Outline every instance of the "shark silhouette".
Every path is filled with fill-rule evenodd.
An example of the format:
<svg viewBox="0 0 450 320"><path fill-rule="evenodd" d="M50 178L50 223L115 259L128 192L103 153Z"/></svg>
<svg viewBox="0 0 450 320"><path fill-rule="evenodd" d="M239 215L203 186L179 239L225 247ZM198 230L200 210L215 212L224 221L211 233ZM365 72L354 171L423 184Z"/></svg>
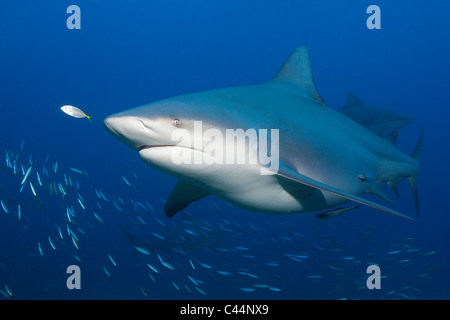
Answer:
<svg viewBox="0 0 450 320"><path fill-rule="evenodd" d="M382 136L391 132L396 131L416 120L414 118L400 114L394 111L387 109L372 107L365 104L357 97L353 94L347 91L347 97L346 104L338 111L340 112L376 134Z"/></svg>
<svg viewBox="0 0 450 320"><path fill-rule="evenodd" d="M400 180L408 178L413 188L417 207L418 203L416 181L423 138L423 130L412 156L397 150L390 141L379 136L338 111L326 107L314 84L310 63L309 50L300 46L290 56L272 80L262 84L219 89L173 97L109 116L104 121L106 128L116 137L134 149L147 164L179 180L165 204L166 216L172 216L193 202L212 194L236 206L253 211L278 214L295 213L328 210L350 200L383 211L406 218L410 218L390 208L361 197L365 193L373 193L390 202L381 185L385 182L394 189ZM174 154L186 153L192 158L204 156L208 151L210 136L198 138L194 132L198 121L202 124L204 131L209 130L226 135L229 129L247 131L253 129L278 130L278 148L266 148L267 156L278 151L278 161L275 168L261 161L240 163L180 163L174 161ZM245 150L246 156L254 156L262 148L260 140L245 139L238 142L234 139L228 143L236 143L236 150ZM180 135L185 138L195 136L197 140L193 144L183 143L173 138ZM218 151L230 152L226 145Z"/></svg>

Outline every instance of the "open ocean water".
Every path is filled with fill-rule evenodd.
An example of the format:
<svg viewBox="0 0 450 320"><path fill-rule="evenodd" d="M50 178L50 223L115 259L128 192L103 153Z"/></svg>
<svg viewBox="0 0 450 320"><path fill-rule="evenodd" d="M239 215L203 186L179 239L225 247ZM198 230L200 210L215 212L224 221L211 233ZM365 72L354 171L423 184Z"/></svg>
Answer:
<svg viewBox="0 0 450 320"><path fill-rule="evenodd" d="M450 153L449 149L450 53L450 3L446 1L276 1L272 0L182 1L9 1L0 4L0 299L290 299L450 299L449 205ZM103 119L111 114L171 96L223 87L262 83L271 80L290 53L299 46L308 46L316 86L329 108L339 109L345 104L346 92L352 92L368 105L395 111L416 118L414 122L399 131L397 147L407 154L411 153L423 127L425 134L418 185L422 216L416 217L413 193L406 180L399 184L400 199L390 190L385 190L395 201L393 208L414 218L410 221L365 207L323 220L315 218L316 213L277 215L250 212L233 206L213 196L197 201L171 219L164 215L164 204L177 180L146 165L135 152L110 135L104 128ZM368 6L375 4L381 9L381 29L367 29ZM68 7L74 4L81 9L81 29L67 29ZM380 289L367 289L368 265L378 265L381 272ZM90 115L92 121L70 117L60 110L61 105L74 105ZM69 265L79 266L81 289L67 289ZM386 203L371 194L366 199Z"/></svg>

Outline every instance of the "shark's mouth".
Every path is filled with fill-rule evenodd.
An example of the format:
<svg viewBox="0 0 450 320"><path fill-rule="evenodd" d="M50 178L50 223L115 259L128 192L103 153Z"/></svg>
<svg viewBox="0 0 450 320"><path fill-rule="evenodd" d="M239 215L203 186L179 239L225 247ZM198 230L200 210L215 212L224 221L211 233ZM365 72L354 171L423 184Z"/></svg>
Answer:
<svg viewBox="0 0 450 320"><path fill-rule="evenodd" d="M198 164L197 162L193 162L193 159L198 159L199 155L196 154L200 153L201 165L203 161L202 152L192 148L182 146L174 145L142 145L136 148L140 156L143 160L151 165L155 165L161 170L170 167L172 171L173 169L184 167L182 165Z"/></svg>
<svg viewBox="0 0 450 320"><path fill-rule="evenodd" d="M146 149L154 148L165 147L175 147L175 145L142 145L136 148L138 149L136 150L140 151Z"/></svg>
<svg viewBox="0 0 450 320"><path fill-rule="evenodd" d="M179 148L189 149L202 152L204 151L200 150L191 147L175 145L142 145L138 147L137 146L137 151L139 152L143 150L157 148L170 148L170 147L174 148L178 147Z"/></svg>

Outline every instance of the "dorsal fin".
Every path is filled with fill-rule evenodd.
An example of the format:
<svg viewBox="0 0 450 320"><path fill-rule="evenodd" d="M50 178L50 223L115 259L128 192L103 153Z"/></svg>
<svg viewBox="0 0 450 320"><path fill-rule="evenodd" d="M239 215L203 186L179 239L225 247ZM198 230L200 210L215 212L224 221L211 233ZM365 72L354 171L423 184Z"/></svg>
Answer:
<svg viewBox="0 0 450 320"><path fill-rule="evenodd" d="M315 101L325 106L326 105L316 89L313 78L311 69L309 51L307 47L299 47L291 54L271 82L282 84L297 88L304 91L305 93Z"/></svg>
<svg viewBox="0 0 450 320"><path fill-rule="evenodd" d="M343 108L358 107L365 106L364 102L363 102L356 96L352 93L347 91L347 99L345 102L345 106L344 104Z"/></svg>

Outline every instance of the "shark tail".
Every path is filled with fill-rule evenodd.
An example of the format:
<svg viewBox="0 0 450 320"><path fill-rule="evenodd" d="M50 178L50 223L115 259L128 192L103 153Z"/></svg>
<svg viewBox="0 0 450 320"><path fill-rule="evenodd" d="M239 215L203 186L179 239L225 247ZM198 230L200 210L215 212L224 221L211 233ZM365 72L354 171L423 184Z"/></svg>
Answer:
<svg viewBox="0 0 450 320"><path fill-rule="evenodd" d="M417 216L420 216L420 210L418 194L417 185L417 175L418 177L417 173L416 175L408 177L408 179L411 185L414 194L416 210ZM419 139L413 152L410 156L417 161L419 164L420 160L422 151L424 132L423 128L422 130Z"/></svg>
<svg viewBox="0 0 450 320"><path fill-rule="evenodd" d="M412 188L414 196L417 216L420 216L420 210L418 192L417 184L418 170L416 174L408 177L407 178ZM420 161L422 151L424 132L423 128L419 138L414 150L410 156L419 163ZM386 182L387 184L399 198L400 195L398 189L398 185L400 181L401 181L406 177L399 177L399 178Z"/></svg>

